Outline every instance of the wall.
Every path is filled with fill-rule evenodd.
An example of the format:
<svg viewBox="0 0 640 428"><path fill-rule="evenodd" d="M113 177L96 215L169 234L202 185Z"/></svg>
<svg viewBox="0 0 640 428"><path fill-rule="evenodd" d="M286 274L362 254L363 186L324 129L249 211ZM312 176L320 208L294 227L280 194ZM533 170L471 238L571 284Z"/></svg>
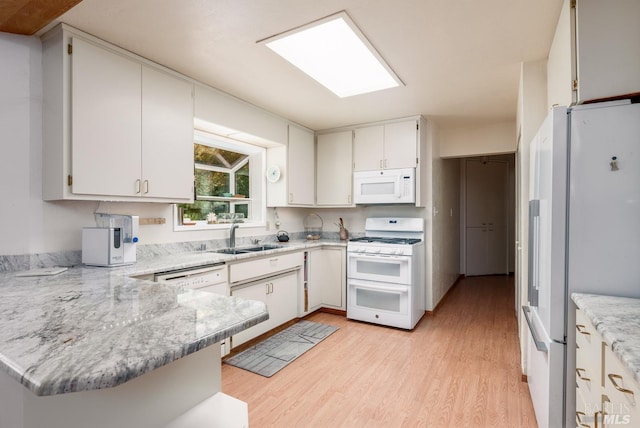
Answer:
<svg viewBox="0 0 640 428"><path fill-rule="evenodd" d="M460 275L459 263L460 252L460 162L456 159L448 159L436 158L433 163L434 172L433 189L434 193L433 232L433 268L431 309L435 308Z"/></svg>
<svg viewBox="0 0 640 428"><path fill-rule="evenodd" d="M516 155L516 250L516 292L515 311L518 319L521 355L521 364L522 372L526 375L528 343L528 327L525 321L520 308L528 303L528 216L530 145L538 130L548 110L547 97L547 59L529 62L521 64L520 87L518 101L518 149Z"/></svg>
<svg viewBox="0 0 640 428"><path fill-rule="evenodd" d="M457 126L451 125L441 128L440 134L440 156L444 158L511 153L515 152L516 148L515 133L515 121L501 121L503 122L486 123L482 123L471 125L463 125Z"/></svg>

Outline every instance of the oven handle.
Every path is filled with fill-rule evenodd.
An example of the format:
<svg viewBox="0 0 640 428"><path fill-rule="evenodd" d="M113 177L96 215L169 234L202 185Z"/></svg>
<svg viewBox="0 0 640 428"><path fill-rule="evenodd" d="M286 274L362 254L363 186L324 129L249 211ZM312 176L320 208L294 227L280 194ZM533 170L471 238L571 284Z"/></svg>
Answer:
<svg viewBox="0 0 640 428"><path fill-rule="evenodd" d="M390 286L374 285L370 283L363 282L351 280L350 279L349 284L355 286L359 288L366 289L374 291L385 291L394 292L400 294L406 294L409 290L409 286Z"/></svg>
<svg viewBox="0 0 640 428"><path fill-rule="evenodd" d="M349 254L350 259L364 259L366 256L368 261L372 261L369 259L372 257L380 259L382 263L383 262L391 261L402 262L409 261L411 256L399 257L390 256L379 254Z"/></svg>

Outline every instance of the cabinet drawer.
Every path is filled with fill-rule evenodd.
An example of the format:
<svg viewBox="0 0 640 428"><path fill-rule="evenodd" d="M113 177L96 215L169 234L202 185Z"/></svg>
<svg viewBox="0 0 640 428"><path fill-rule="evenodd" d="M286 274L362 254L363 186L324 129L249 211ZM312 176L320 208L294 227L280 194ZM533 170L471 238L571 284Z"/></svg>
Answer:
<svg viewBox="0 0 640 428"><path fill-rule="evenodd" d="M581 310L576 310L576 386L580 391L585 405L592 407L601 404L601 392L603 381L602 373L603 371L603 342L602 338L591 323L586 316Z"/></svg>
<svg viewBox="0 0 640 428"><path fill-rule="evenodd" d="M604 394L608 400L603 403L605 413L610 424L617 422L620 424L628 420L628 426L638 426L640 419L640 404L637 403L640 398L640 386L634 378L632 374L620 361L610 348L606 346L604 357Z"/></svg>
<svg viewBox="0 0 640 428"><path fill-rule="evenodd" d="M600 410L601 406L600 402L596 407L587 400L585 400L580 387L578 387L576 394L576 427L581 428L593 428L601 425L596 425L596 418L598 418L598 422L601 422L601 417Z"/></svg>
<svg viewBox="0 0 640 428"><path fill-rule="evenodd" d="M593 325L582 310L576 310L576 342L577 348L583 351L585 355L596 356L600 359L602 350L601 348L602 344L602 338Z"/></svg>
<svg viewBox="0 0 640 428"><path fill-rule="evenodd" d="M247 261L230 264L229 269L229 280L231 284L273 275L280 272L302 266L304 261L304 256L303 252L294 252L296 253L274 254L260 258Z"/></svg>

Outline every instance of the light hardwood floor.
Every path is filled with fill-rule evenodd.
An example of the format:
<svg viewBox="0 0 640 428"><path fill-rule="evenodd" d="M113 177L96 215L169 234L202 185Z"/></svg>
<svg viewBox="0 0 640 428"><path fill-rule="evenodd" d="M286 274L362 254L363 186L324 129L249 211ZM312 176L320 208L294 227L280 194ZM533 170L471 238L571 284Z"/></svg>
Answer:
<svg viewBox="0 0 640 428"><path fill-rule="evenodd" d="M250 424L252 428L278 427L536 427L535 418L526 383L522 381L514 304L513 278L504 276L464 278L449 293L434 313L424 317L412 332L347 320L341 316L323 313L312 314L308 319L338 326L339 330L271 378L267 378L224 364L222 368L222 391L248 403Z"/></svg>

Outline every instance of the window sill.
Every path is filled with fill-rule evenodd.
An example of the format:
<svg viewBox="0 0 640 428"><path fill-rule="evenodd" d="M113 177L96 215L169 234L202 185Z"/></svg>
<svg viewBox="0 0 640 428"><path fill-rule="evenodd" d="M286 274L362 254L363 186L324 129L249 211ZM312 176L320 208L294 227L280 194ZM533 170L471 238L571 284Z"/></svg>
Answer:
<svg viewBox="0 0 640 428"><path fill-rule="evenodd" d="M225 223L221 223L209 224L204 221L196 221L194 225L182 225L174 224L173 230L176 232L189 231L216 230L226 230L230 229L232 222ZM242 222L240 223L235 223L241 228L252 228L265 227L265 222Z"/></svg>

